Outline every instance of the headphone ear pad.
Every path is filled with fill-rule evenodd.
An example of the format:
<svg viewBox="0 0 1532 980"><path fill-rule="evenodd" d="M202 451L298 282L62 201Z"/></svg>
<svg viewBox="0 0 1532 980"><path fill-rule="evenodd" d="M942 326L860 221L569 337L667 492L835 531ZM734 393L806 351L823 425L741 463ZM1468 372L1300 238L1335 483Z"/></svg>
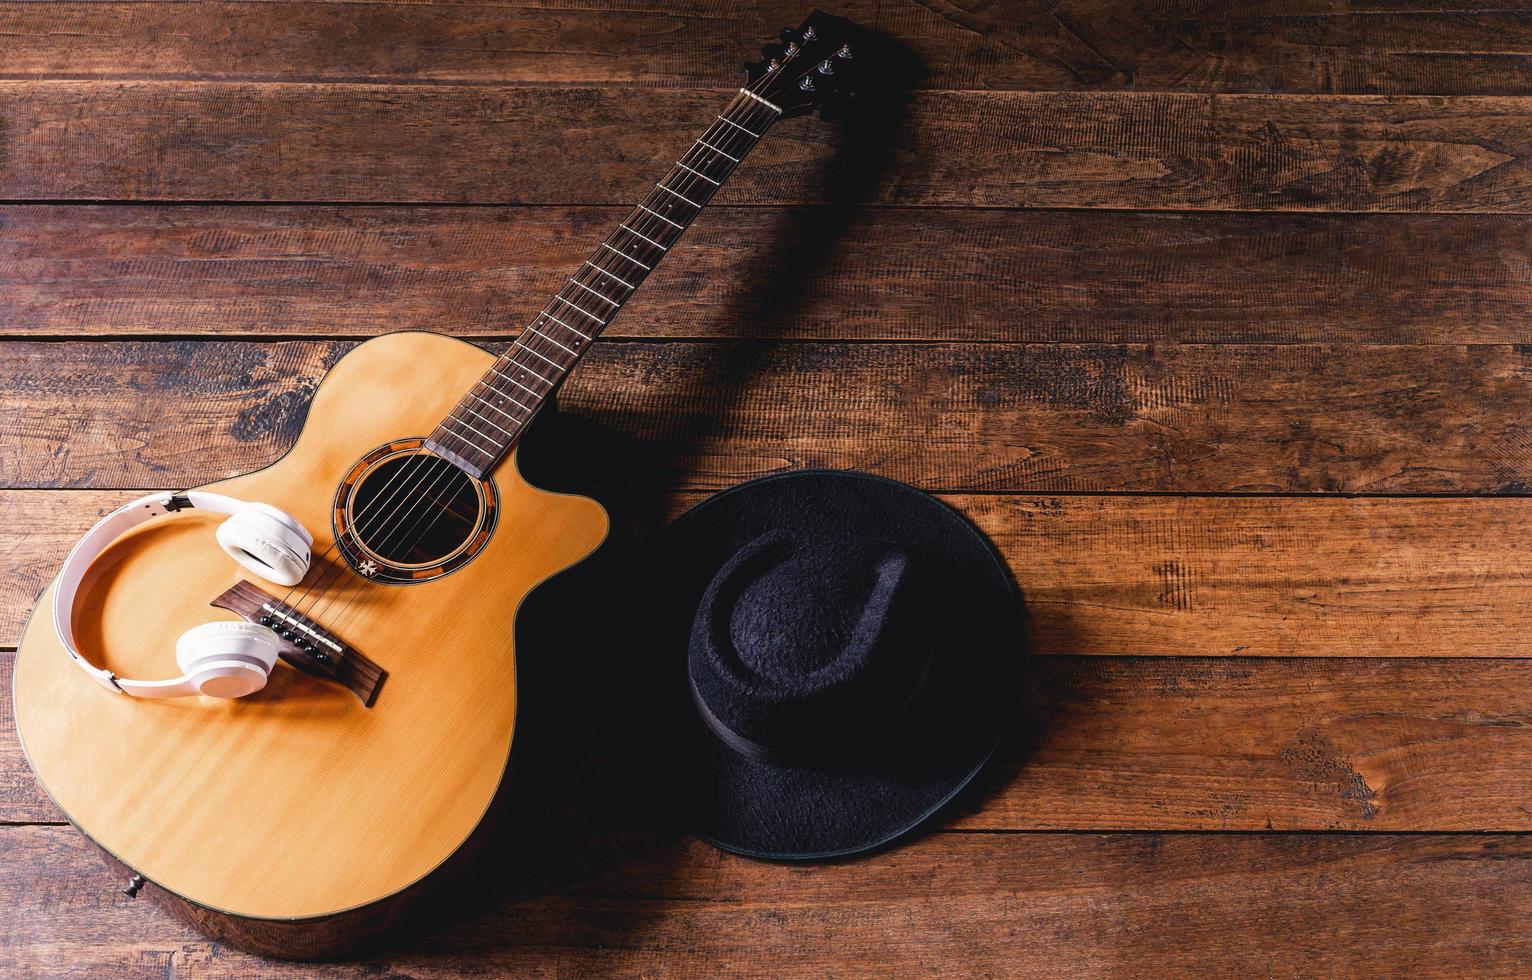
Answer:
<svg viewBox="0 0 1532 980"><path fill-rule="evenodd" d="M309 568L312 537L303 526L289 515L269 505L252 503L241 507L217 527L216 537L223 550L243 566L261 577L278 585L295 586L301 581Z"/></svg>
<svg viewBox="0 0 1532 980"><path fill-rule="evenodd" d="M258 502L250 502L245 505L246 509L269 516L300 537L306 546L312 546L313 542L312 536L301 523L284 511L274 506Z"/></svg>
<svg viewBox="0 0 1532 980"><path fill-rule="evenodd" d="M274 632L265 626L239 621L217 621L204 624L182 634L176 645L176 661L186 678L204 695L221 698L234 698L261 691L274 667L280 650L280 642Z"/></svg>

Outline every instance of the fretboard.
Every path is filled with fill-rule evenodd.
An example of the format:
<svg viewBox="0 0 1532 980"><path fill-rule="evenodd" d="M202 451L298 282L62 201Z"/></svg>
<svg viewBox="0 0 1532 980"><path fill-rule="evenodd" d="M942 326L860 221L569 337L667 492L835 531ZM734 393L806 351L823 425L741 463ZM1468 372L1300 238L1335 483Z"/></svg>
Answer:
<svg viewBox="0 0 1532 980"><path fill-rule="evenodd" d="M476 478L484 476L508 453L524 429L582 356L780 114L779 108L742 88L726 109L585 262L428 438L426 446Z"/></svg>

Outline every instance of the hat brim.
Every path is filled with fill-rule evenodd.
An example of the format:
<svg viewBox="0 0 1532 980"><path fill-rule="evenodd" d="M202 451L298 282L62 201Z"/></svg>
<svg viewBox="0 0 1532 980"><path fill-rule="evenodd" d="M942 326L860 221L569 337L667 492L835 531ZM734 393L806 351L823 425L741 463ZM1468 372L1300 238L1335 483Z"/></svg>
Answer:
<svg viewBox="0 0 1532 980"><path fill-rule="evenodd" d="M645 590L647 643L666 666L660 680L665 693L667 792L696 835L723 850L773 860L829 860L889 845L934 815L971 781L999 745L1022 699L1026 653L1021 604L1007 565L989 542L967 520L936 498L903 484L867 474L843 471L799 471L750 481L713 496L681 516L662 533L659 548L664 567ZM736 753L706 726L691 701L686 674L687 642L697 604L712 576L737 548L768 531L785 528L811 536L817 531L854 534L884 541L916 556L944 587L931 676L921 702L897 730L870 742L863 751L820 769L763 764Z"/></svg>

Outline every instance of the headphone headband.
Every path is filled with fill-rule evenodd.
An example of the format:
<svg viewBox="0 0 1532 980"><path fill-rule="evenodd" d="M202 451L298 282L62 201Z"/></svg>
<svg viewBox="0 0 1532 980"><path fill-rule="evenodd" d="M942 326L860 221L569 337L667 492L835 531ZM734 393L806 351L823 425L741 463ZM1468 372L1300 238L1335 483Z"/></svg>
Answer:
<svg viewBox="0 0 1532 980"><path fill-rule="evenodd" d="M144 697L175 697L197 692L189 689L185 677L164 681L142 681L120 678L108 670L94 666L80 653L75 642L72 619L79 588L90 566L114 541L131 529L161 516L189 508L230 516L248 505L238 499L210 492L190 490L182 492L163 491L144 496L120 507L105 516L78 541L67 557L59 574L52 607L55 628L66 652L77 665L110 691Z"/></svg>

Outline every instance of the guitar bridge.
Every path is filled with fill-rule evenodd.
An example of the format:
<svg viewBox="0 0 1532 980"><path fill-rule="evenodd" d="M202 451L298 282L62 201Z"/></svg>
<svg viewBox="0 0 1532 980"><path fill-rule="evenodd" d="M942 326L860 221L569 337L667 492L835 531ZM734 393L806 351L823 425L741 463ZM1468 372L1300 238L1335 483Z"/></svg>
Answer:
<svg viewBox="0 0 1532 980"><path fill-rule="evenodd" d="M372 707L388 674L385 670L313 620L247 581L241 581L213 600L210 605L229 610L247 621L272 628L281 642L280 659L302 672L338 683L356 695L366 707Z"/></svg>

